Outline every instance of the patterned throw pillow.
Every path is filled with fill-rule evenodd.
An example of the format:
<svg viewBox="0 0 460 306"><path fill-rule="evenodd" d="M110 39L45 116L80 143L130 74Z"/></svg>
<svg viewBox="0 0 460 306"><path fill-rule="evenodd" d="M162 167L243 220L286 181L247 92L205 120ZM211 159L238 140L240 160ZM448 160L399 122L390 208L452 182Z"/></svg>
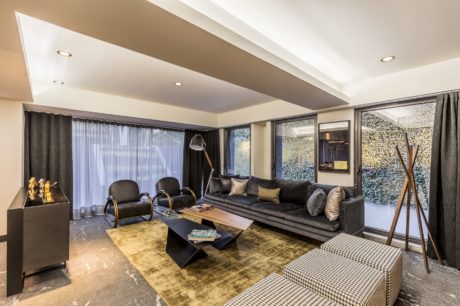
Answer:
<svg viewBox="0 0 460 306"><path fill-rule="evenodd" d="M264 188L260 186L258 186L258 195L257 199L259 200L263 200L272 202L278 204L280 204L279 196L280 194L280 188Z"/></svg>
<svg viewBox="0 0 460 306"><path fill-rule="evenodd" d="M327 201L327 196L323 189L319 188L317 188L310 196L307 201L307 209L310 215L313 216L317 216L323 213L325 209Z"/></svg>
<svg viewBox="0 0 460 306"><path fill-rule="evenodd" d="M334 221L338 219L340 215L340 206L341 202L345 197L345 192L343 188L344 187L339 186L334 188L329 192L329 193L327 197L327 201L325 209L325 214L329 221Z"/></svg>
<svg viewBox="0 0 460 306"><path fill-rule="evenodd" d="M229 195L242 195L246 196L247 195L246 192L248 181L249 180L243 180L232 178L231 181L232 184L231 189Z"/></svg>

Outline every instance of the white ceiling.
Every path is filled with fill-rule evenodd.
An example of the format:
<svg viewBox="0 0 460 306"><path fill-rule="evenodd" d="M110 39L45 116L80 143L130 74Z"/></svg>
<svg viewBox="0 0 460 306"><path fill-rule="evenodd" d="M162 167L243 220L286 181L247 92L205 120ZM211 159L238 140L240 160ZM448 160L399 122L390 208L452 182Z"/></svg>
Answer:
<svg viewBox="0 0 460 306"><path fill-rule="evenodd" d="M312 0L231 0L148 0L200 26L209 29L213 34L225 33L215 29L215 25L203 22L190 11L186 13L185 6L201 14L239 35L244 39L255 44L330 86L344 92L344 88L355 82L450 59L460 57L460 39L458 39L460 0L445 0L441 2L434 0L389 0L385 1L341 0L316 1ZM389 55L395 55L397 60L387 63L381 63L380 59Z"/></svg>
<svg viewBox="0 0 460 306"><path fill-rule="evenodd" d="M33 94L37 93L41 85L49 85L55 80L62 81L66 84L54 86L66 86L127 97L218 113L271 101L275 99L266 95L220 80L111 44L57 26L22 14L18 14L23 45ZM58 56L56 50L65 50L71 52L73 56L69 58ZM183 82L183 87L174 86L174 82Z"/></svg>

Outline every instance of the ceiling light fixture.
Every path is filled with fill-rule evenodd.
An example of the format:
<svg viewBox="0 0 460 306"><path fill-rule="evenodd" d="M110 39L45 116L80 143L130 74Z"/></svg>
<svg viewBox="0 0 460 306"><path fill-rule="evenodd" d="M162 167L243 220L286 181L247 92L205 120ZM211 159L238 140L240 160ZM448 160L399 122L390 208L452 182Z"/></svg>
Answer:
<svg viewBox="0 0 460 306"><path fill-rule="evenodd" d="M389 62L395 59L395 56L388 56L383 58L379 61L384 62Z"/></svg>
<svg viewBox="0 0 460 306"><path fill-rule="evenodd" d="M174 85L179 87L180 86L184 85L181 83L183 82L175 82Z"/></svg>
<svg viewBox="0 0 460 306"><path fill-rule="evenodd" d="M71 57L72 55L70 52L61 50L57 50L57 54L58 54L65 57Z"/></svg>
<svg viewBox="0 0 460 306"><path fill-rule="evenodd" d="M58 85L62 85L65 83L62 81L54 80L53 83Z"/></svg>

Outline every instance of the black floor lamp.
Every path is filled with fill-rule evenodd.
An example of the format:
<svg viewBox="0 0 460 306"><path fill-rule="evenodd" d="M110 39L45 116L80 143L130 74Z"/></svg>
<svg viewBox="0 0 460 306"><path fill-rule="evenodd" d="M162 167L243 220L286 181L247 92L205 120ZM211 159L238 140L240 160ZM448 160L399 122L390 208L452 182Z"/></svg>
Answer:
<svg viewBox="0 0 460 306"><path fill-rule="evenodd" d="M201 134L197 134L192 137L192 138L189 145L190 149L196 151L203 151L206 159L211 169L210 175L208 179L208 180L204 194L206 194L208 190L210 182L211 179L214 171L214 168L208 154L206 150L206 143L203 138Z"/></svg>

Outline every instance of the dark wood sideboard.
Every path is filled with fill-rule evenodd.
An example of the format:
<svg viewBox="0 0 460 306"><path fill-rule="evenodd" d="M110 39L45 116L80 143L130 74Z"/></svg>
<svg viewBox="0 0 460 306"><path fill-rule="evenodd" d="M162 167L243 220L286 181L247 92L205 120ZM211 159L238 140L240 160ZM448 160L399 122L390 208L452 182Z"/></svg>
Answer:
<svg viewBox="0 0 460 306"><path fill-rule="evenodd" d="M59 264L64 264L69 258L69 217L70 203L66 196L59 187L52 187L50 191L54 199L53 203L44 203L40 197L36 197L33 200L29 197L27 188L20 188L9 208L7 212L7 297L22 292L24 283L24 278L27 272L35 272L43 268Z"/></svg>

